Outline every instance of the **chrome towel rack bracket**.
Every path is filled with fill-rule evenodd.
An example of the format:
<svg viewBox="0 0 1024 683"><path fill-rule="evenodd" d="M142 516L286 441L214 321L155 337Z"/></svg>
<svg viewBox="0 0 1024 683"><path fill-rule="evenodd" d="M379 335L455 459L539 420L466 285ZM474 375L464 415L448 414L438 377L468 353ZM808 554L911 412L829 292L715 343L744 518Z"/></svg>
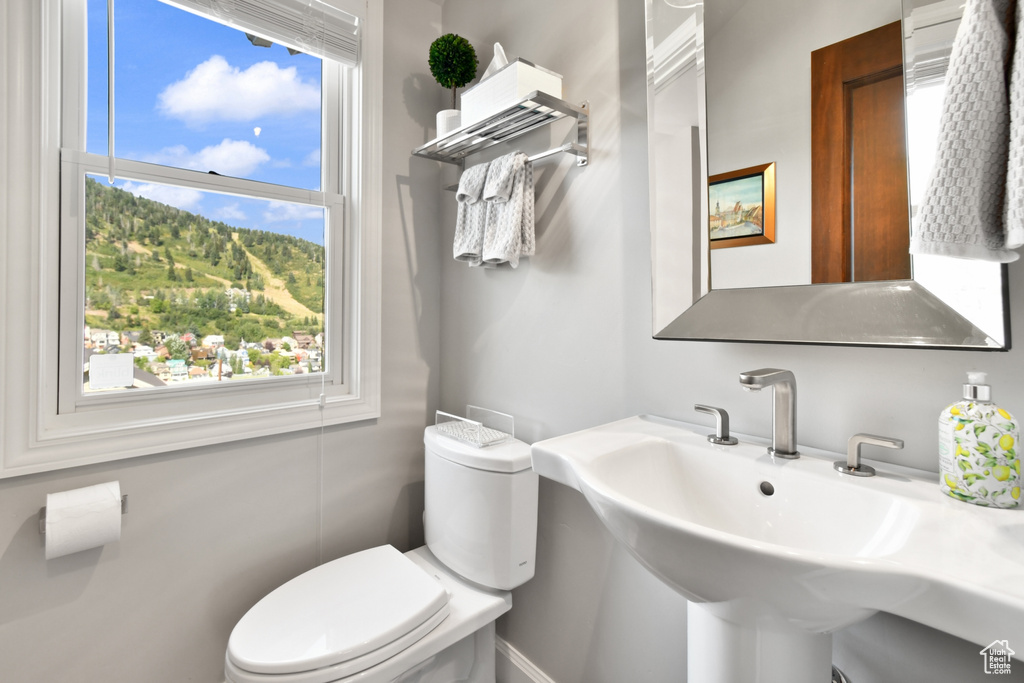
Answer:
<svg viewBox="0 0 1024 683"><path fill-rule="evenodd" d="M530 156L532 162L557 154L564 153L576 155L576 166L586 166L589 162L589 102L585 101L578 106L539 91L533 91L520 101L482 120L461 127L442 137L437 138L413 150L413 155L444 162L462 165L466 157L494 145L512 140L526 133L564 118L573 117L576 121L576 140Z"/></svg>

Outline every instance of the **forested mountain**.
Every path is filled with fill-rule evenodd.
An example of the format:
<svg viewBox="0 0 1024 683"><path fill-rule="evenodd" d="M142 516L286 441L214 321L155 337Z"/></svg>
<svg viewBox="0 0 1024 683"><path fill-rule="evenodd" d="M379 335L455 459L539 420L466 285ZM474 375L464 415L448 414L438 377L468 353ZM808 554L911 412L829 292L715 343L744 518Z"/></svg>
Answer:
<svg viewBox="0 0 1024 683"><path fill-rule="evenodd" d="M301 329L313 334L322 330L324 287L324 247L309 241L272 232L235 227L132 194L86 178L86 324L96 328L161 330L171 334L223 334L228 347L237 346L239 339L256 342Z"/></svg>

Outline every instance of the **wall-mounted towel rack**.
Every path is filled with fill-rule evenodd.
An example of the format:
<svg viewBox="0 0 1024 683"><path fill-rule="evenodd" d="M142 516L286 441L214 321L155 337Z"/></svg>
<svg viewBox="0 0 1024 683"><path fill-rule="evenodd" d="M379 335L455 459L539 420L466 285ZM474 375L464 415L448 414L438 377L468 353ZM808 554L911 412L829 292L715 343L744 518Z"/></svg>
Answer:
<svg viewBox="0 0 1024 683"><path fill-rule="evenodd" d="M462 164L465 157L499 143L506 142L537 128L567 117L576 117L577 140L531 156L532 161L560 153L575 154L577 166L588 165L589 143L589 104L585 102L577 106L542 92L534 91L515 104L483 120L463 126L448 134L431 141L413 150L414 155L449 163Z"/></svg>

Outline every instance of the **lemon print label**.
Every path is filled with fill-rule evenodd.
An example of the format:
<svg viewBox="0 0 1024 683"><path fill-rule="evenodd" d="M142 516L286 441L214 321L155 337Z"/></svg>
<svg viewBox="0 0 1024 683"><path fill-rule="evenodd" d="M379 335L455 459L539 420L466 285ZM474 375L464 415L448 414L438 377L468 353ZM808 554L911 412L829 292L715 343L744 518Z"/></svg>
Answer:
<svg viewBox="0 0 1024 683"><path fill-rule="evenodd" d="M959 500L989 507L1010 508L1020 505L1021 474L1018 451L1019 427L1011 414L989 402L965 400L952 405L943 411L939 420L940 489L948 495Z"/></svg>

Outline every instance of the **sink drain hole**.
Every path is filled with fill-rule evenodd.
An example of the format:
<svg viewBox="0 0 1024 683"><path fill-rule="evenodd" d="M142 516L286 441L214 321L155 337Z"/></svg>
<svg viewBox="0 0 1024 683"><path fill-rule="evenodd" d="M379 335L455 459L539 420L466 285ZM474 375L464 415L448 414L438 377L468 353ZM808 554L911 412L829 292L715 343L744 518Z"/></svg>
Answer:
<svg viewBox="0 0 1024 683"><path fill-rule="evenodd" d="M766 496L772 496L775 491L774 486L770 482L762 481L759 486L761 493Z"/></svg>

